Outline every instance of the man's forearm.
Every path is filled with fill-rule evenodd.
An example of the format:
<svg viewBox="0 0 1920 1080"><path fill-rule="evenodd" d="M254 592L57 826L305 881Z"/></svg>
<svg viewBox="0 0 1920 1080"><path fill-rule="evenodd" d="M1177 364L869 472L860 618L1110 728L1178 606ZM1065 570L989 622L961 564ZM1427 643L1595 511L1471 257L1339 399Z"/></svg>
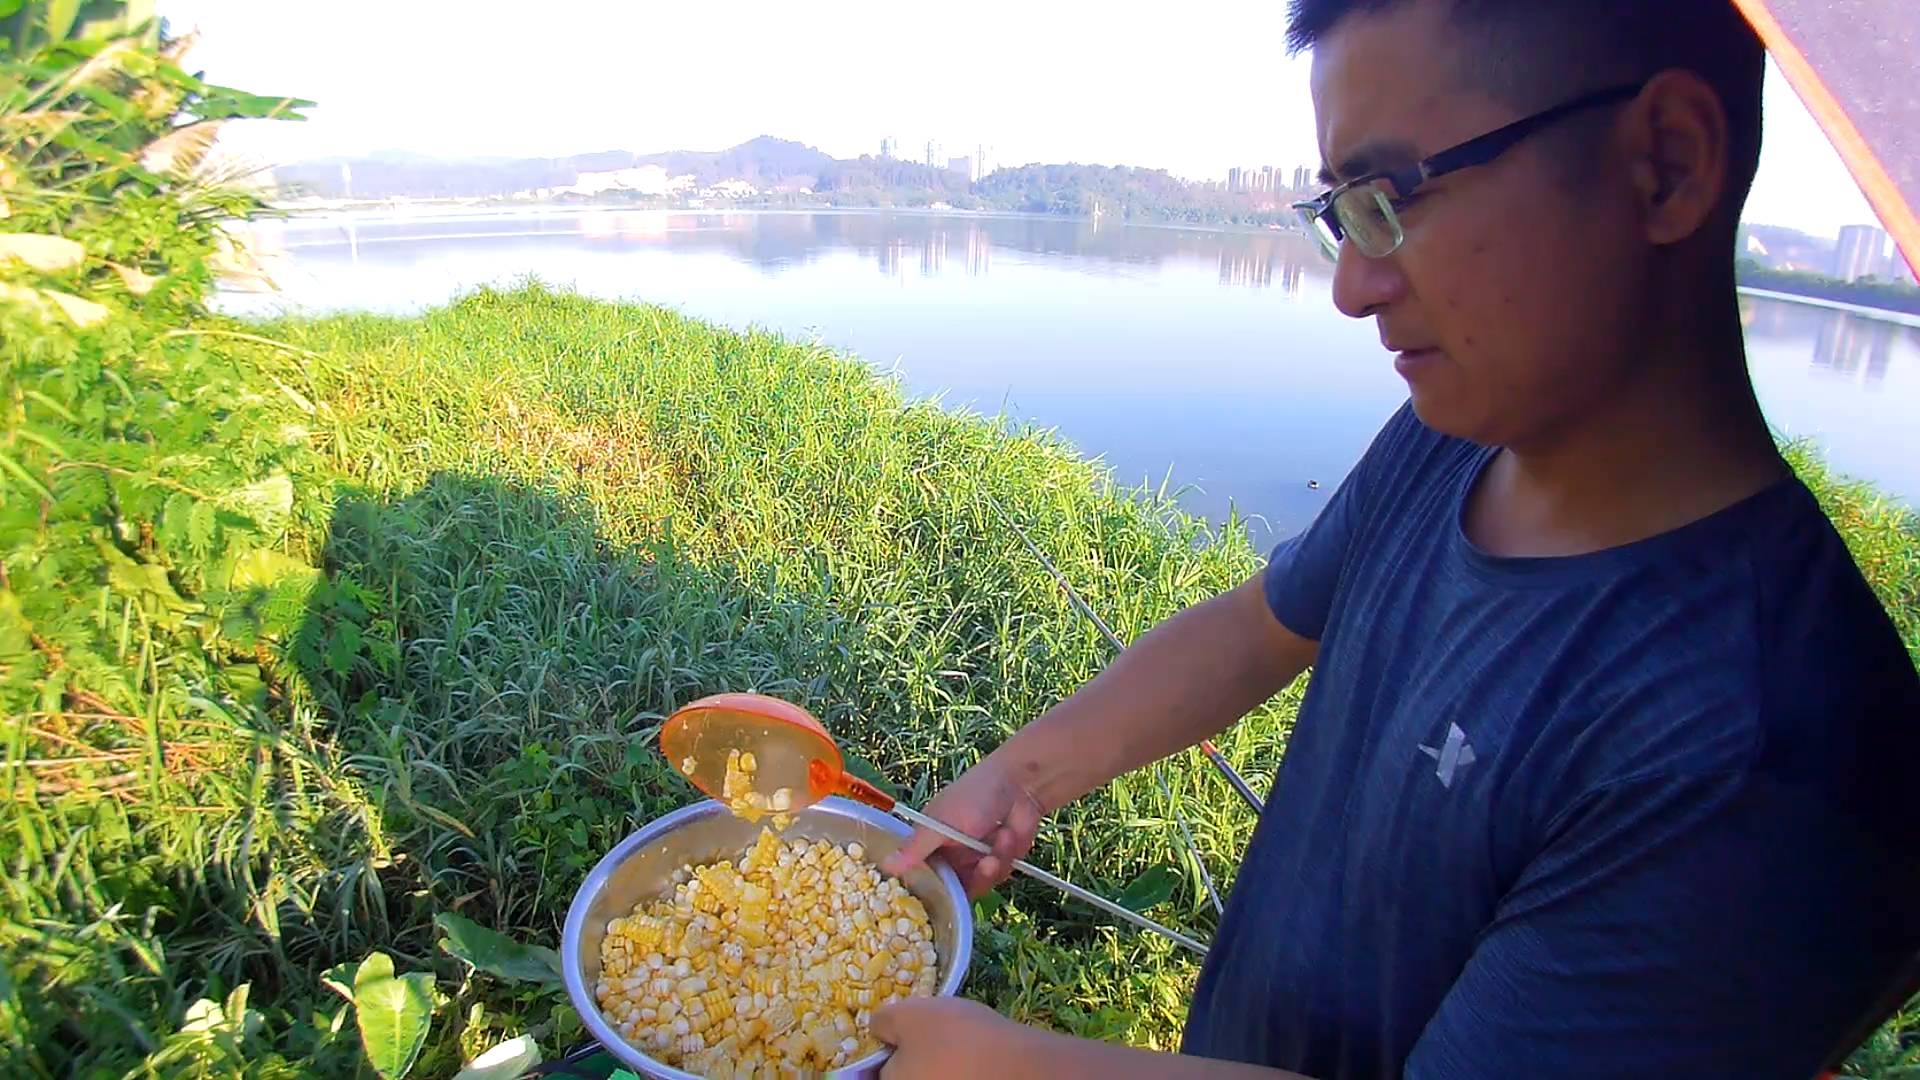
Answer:
<svg viewBox="0 0 1920 1080"><path fill-rule="evenodd" d="M996 1069L997 1080L1049 1080L1071 1076L1097 1076L1104 1080L1306 1080L1298 1074L1248 1064L1150 1051L1078 1038L1028 1026L1015 1041L1008 1069Z"/></svg>
<svg viewBox="0 0 1920 1080"><path fill-rule="evenodd" d="M1315 645L1286 631L1268 611L1256 580L1176 615L1137 640L1101 674L993 752L1049 812L1118 776L1218 733L1292 681L1313 661Z"/></svg>

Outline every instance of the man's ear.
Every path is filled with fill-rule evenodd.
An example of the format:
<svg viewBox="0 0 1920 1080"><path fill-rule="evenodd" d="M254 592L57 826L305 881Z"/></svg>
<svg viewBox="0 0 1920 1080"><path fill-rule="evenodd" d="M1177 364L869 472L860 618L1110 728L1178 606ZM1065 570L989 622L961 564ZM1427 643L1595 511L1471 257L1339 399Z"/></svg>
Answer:
<svg viewBox="0 0 1920 1080"><path fill-rule="evenodd" d="M1657 245L1676 244L1701 230L1719 211L1727 185L1730 138L1726 111L1718 93L1699 74L1675 68L1655 76L1624 112L1617 132L1625 150L1647 241Z"/></svg>

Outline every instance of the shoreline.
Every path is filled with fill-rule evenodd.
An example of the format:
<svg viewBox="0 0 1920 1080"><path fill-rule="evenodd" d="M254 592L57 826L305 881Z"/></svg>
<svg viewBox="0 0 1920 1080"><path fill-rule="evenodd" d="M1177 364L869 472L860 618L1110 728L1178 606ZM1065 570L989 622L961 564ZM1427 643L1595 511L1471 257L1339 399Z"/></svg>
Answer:
<svg viewBox="0 0 1920 1080"><path fill-rule="evenodd" d="M275 207L273 215L259 221L300 221L411 222L549 217L576 214L764 216L884 214L906 216L1056 221L1105 227L1107 219L1019 210L932 209L927 207L789 207L767 206L735 207L627 207L599 204L573 206L551 203L495 207L461 204L368 205L352 207ZM1257 235L1301 236L1299 229L1252 225L1113 220L1114 226Z"/></svg>
<svg viewBox="0 0 1920 1080"><path fill-rule="evenodd" d="M568 215L723 216L776 216L873 214L964 219L1040 220L1103 226L1095 218L1013 210L938 210L922 207L751 207L708 208L621 207L606 205L569 206L551 203L496 207L454 203L343 207L276 207L276 215L250 224L320 222L403 224L476 220L544 219ZM1736 291L1740 295L1816 306L1920 329L1920 314L1737 284ZM1228 235L1299 237L1298 229L1275 229L1262 226L1117 220L1113 226Z"/></svg>
<svg viewBox="0 0 1920 1080"><path fill-rule="evenodd" d="M1829 309L1915 328L1920 328L1920 315L1893 309L1870 307L1801 294L1737 285L1736 290L1740 295L1753 297L1759 299L1784 301Z"/></svg>

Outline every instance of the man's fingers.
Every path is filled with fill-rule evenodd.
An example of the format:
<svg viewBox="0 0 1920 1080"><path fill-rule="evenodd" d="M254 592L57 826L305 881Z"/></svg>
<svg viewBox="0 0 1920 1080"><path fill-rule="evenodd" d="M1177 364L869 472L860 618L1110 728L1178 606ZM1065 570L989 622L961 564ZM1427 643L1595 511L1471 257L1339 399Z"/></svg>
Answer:
<svg viewBox="0 0 1920 1080"><path fill-rule="evenodd" d="M912 835L898 849L882 860L882 868L886 873L899 877L916 867L924 864L927 857L945 843L945 838L932 830L922 827L916 827Z"/></svg>
<svg viewBox="0 0 1920 1080"><path fill-rule="evenodd" d="M993 855L979 856L970 871L963 877L970 898L977 898L989 892L1003 880L1008 872L1006 866L999 857Z"/></svg>

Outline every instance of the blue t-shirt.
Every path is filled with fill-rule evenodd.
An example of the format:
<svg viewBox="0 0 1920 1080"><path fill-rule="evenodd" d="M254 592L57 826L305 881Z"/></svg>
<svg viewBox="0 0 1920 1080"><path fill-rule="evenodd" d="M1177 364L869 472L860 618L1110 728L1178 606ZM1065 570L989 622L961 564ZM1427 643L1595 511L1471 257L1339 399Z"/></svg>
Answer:
<svg viewBox="0 0 1920 1080"><path fill-rule="evenodd" d="M1791 479L1680 530L1611 550L1571 558L1498 558L1473 547L1460 525L1467 492L1496 451L1434 433L1403 407L1307 531L1275 549L1264 583L1273 612L1288 629L1319 642L1318 662L1267 807L1253 836L1197 987L1182 1050L1190 1054L1283 1067L1315 1078L1656 1076L1809 1078L1860 1036L1864 1020L1907 992L1920 940L1920 755L1920 680L1891 623L1809 490Z"/></svg>

